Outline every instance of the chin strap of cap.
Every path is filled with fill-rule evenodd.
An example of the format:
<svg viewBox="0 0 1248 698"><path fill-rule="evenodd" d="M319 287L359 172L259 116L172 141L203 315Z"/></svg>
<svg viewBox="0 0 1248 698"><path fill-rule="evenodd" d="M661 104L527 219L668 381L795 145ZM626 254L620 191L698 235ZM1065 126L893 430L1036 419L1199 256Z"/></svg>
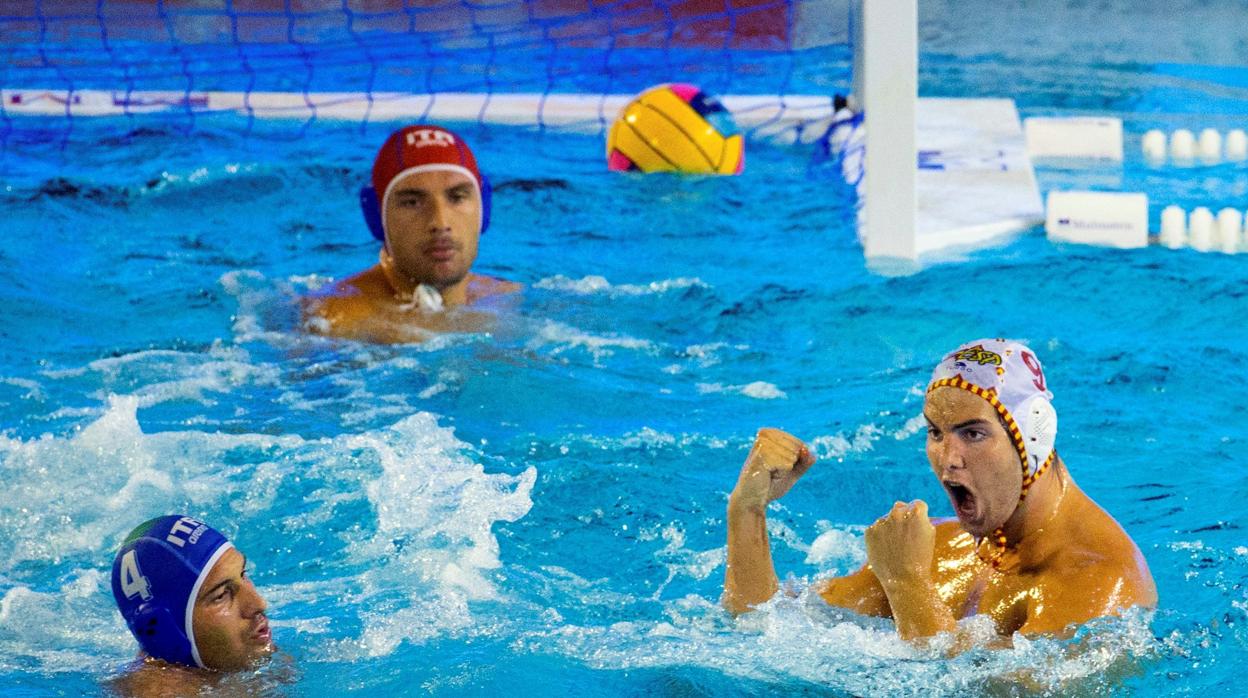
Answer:
<svg viewBox="0 0 1248 698"><path fill-rule="evenodd" d="M997 527L991 535L991 540L995 545L993 552L986 555L982 552L982 540L977 542L976 553L980 560L990 565L995 569L1000 569L1002 557L1009 547L1008 539L1004 532L1003 527ZM1048 470L1057 455L1055 449L1034 474L1025 475L1019 497L1019 506L1025 499L1031 486Z"/></svg>
<svg viewBox="0 0 1248 698"><path fill-rule="evenodd" d="M1024 501L1032 485L1048 470L1055 458L1056 452L1051 446L1056 429L1056 417L1051 404L1045 398L1035 398L1029 408L1046 414L1045 434L1037 437L1047 439L1049 450L1047 458L1033 471L1028 462L1028 454L1023 434L1011 413L1000 401L995 390L982 388L958 376L935 380L928 388L928 393L940 387L956 387L967 391L987 401L999 414L1018 453L1022 469L1022 485L1019 497L1019 506ZM1000 568L1001 560L1009 545L1002 526L992 532L990 539L994 545L993 552L986 555L982 552L983 540L977 541L976 554L981 560L996 569Z"/></svg>

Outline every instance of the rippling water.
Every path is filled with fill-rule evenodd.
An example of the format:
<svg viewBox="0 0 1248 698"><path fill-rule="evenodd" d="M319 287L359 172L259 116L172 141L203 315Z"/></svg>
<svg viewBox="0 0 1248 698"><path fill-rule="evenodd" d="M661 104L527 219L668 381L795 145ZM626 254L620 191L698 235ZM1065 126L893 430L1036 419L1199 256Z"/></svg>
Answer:
<svg viewBox="0 0 1248 698"><path fill-rule="evenodd" d="M301 140L263 124L244 139L230 120L216 120L187 138L177 129L149 128L114 143L120 123L80 121L74 143L21 143L22 167L6 171L0 244L0 477L0 687L39 693L94 693L135 654L107 588L112 552L132 525L160 512L186 511L218 525L257 563L256 579L272 606L276 641L292 660L238 681L242 690L292 694L383 693L493 694L518 687L567 694L1011 694L1020 684L1057 692L1168 694L1231 691L1245 657L1248 563L1243 531L1248 265L1239 257L1159 249L1120 251L1049 244L1039 231L899 279L870 275L849 226L850 192L802 151L754 146L742 178L608 177L596 139L508 128L464 129L497 186L495 224L483 241L480 269L525 283L524 301L488 334L441 337L424 345L372 346L308 336L298 328L297 296L372 263L377 253L354 208L354 193L386 128L315 124ZM904 646L886 624L848 623L802 592L815 577L852 570L863 561L862 527L899 498L925 497L943 515L949 506L927 469L919 420L922 385L941 351L981 334L1027 339L1045 360L1063 425L1058 445L1079 483L1123 524L1147 556L1162 595L1157 614L1093 624L1074 642L1020 641L1012 651L974 651L950 660ZM972 30L927 13L953 13L949 4L926 10L925 92L1016 95L1025 113L1111 113L1126 118L1128 161L1121 169L1043 164L1038 173L1044 189L1086 186L1146 190L1156 204L1244 205L1245 167L1148 168L1132 150L1147 127L1233 123L1248 102L1207 70L1162 68L1156 62L1217 63L1221 53L1152 56L1127 41L1096 56L1021 37L992 52L954 39ZM735 622L719 610L726 498L756 427L779 425L811 441L821 462L770 515L777 567L799 593ZM1036 16L1006 6L991 26L1021 35Z"/></svg>

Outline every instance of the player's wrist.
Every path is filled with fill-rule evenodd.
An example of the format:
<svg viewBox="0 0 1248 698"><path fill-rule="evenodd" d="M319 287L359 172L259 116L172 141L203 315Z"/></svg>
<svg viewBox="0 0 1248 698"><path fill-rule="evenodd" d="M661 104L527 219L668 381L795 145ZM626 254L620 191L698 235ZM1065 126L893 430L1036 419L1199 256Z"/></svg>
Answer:
<svg viewBox="0 0 1248 698"><path fill-rule="evenodd" d="M891 570L885 574L876 573L881 585L891 597L894 593L911 594L922 594L934 589L934 584L929 570L914 568L908 569L904 568L899 570Z"/></svg>
<svg viewBox="0 0 1248 698"><path fill-rule="evenodd" d="M739 487L730 494L728 505L728 513L730 518L735 518L741 516L763 516L767 505L767 498L753 493L742 492Z"/></svg>

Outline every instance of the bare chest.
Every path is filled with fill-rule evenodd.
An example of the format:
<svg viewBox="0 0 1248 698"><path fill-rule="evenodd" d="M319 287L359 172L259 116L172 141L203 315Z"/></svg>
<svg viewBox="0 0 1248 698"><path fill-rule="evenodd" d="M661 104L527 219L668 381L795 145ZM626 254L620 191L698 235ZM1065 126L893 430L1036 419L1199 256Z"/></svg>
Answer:
<svg viewBox="0 0 1248 698"><path fill-rule="evenodd" d="M1003 571L996 570L973 556L957 565L947 565L941 574L937 575L938 593L955 618L961 619L979 614L985 614L992 618L1000 634L1008 635L1019 629L1027 620L1034 585L1027 575L1007 570Z"/></svg>
<svg viewBox="0 0 1248 698"><path fill-rule="evenodd" d="M373 317L378 323L396 330L406 330L414 332L414 339L427 339L426 333L463 333L486 332L491 328L493 318L490 314L459 308L444 312L428 312L398 302L389 302L379 307Z"/></svg>

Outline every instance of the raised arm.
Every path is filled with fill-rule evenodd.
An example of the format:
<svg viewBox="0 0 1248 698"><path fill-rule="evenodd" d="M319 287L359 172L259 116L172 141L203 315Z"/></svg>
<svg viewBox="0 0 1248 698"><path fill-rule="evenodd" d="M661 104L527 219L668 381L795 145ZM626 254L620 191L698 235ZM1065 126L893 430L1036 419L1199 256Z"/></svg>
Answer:
<svg viewBox="0 0 1248 698"><path fill-rule="evenodd" d="M774 569L766 526L765 511L768 503L783 496L816 460L801 440L781 430L765 428L759 431L729 500L728 521L727 565L722 603L729 612L738 615L771 598L779 587Z"/></svg>
<svg viewBox="0 0 1248 698"><path fill-rule="evenodd" d="M900 636L909 642L956 629L955 618L938 594L933 576L935 529L930 521L926 503L920 499L907 504L898 501L889 513L879 519L866 531L865 538L869 564L886 596Z"/></svg>

